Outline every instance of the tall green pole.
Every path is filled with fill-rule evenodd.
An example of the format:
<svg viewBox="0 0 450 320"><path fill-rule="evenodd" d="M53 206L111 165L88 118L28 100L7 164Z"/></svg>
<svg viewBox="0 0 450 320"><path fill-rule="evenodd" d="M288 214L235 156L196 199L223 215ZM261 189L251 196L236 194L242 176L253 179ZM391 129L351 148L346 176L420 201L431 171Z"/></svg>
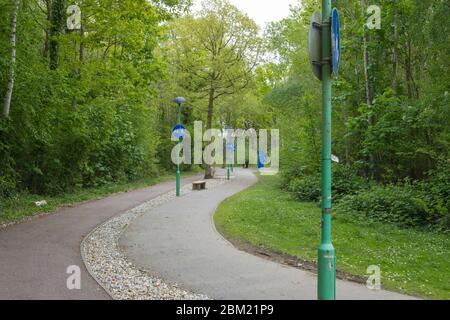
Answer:
<svg viewBox="0 0 450 320"><path fill-rule="evenodd" d="M177 156L177 162L176 181L176 196L179 197L181 193L181 181L180 164L180 160L181 144L182 138L180 138L179 141ZM178 124L181 124L181 104L179 104L178 113Z"/></svg>
<svg viewBox="0 0 450 320"><path fill-rule="evenodd" d="M322 154L322 232L321 243L318 252L318 300L334 300L336 297L336 262L335 251L331 239L331 220L332 207L331 184L331 151L331 142L332 107L331 102L332 90L331 67L331 0L322 0L322 19L323 23L322 30L322 82L323 90L322 94L323 98L323 126L322 133L323 137Z"/></svg>

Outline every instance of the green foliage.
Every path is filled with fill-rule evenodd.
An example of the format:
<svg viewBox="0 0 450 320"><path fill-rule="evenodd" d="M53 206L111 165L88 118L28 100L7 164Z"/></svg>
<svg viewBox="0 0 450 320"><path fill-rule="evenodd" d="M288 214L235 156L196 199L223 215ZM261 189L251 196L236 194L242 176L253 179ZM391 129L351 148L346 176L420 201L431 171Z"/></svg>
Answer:
<svg viewBox="0 0 450 320"><path fill-rule="evenodd" d="M424 179L429 170L436 168L438 162L449 157L450 95L448 63L444 62L450 51L448 26L439 22L443 14L449 10L448 1L423 1L409 0L395 1L381 0L374 3L383 6L382 30L369 30L365 28L367 3L362 1L342 2L337 6L341 12L346 29L342 42L343 49L340 79L334 82L333 99L333 151L344 163L357 166L362 174L383 183L394 183L405 178ZM279 74L274 77L272 62L263 67L258 74L261 89L266 95L266 101L275 112L276 122L282 133L282 167L290 178L297 171L313 173L320 167L320 138L321 106L320 83L313 77L307 51L307 36L311 14L320 7L320 1L303 1L301 6L292 8L290 17L271 25L266 32L270 42L269 48L277 57ZM444 35L436 38L437 33Z"/></svg>
<svg viewBox="0 0 450 320"><path fill-rule="evenodd" d="M377 97L371 107L364 106L358 109L359 115L352 118L348 121L349 138L359 137L360 141L359 159L364 164L366 172L370 172L373 177L380 181L387 182L394 182L407 177L423 179L428 170L435 167L440 158L446 155L449 145L445 137L448 133L447 125L450 114L448 108L439 107L434 110L424 103L412 104L396 96L392 90L388 89L382 95ZM442 106L450 101L443 102Z"/></svg>
<svg viewBox="0 0 450 320"><path fill-rule="evenodd" d="M336 201L347 195L351 195L367 189L372 185L373 185L373 181L371 181L358 175L358 171L355 167L351 166L341 165L337 164L333 166L332 174L333 173L332 189L333 199Z"/></svg>
<svg viewBox="0 0 450 320"><path fill-rule="evenodd" d="M357 175L357 171L353 167L342 165L335 165L333 168L332 191L333 195L333 201L338 201L344 196L354 194L361 190L368 189L372 183L368 180ZM296 177L289 182L287 187L288 191L292 192L295 198L301 201L312 201L319 202L321 197L321 174L318 172L314 174L308 174L298 177Z"/></svg>
<svg viewBox="0 0 450 320"><path fill-rule="evenodd" d="M444 186L445 190L441 190L427 183L418 184L407 182L406 183L397 185L377 185L353 195L345 196L338 204L336 210L338 214L355 216L359 219L366 217L378 221L397 224L403 227L415 227L429 229L441 230L445 231L450 229L450 216L448 208L448 201L442 199L440 192L448 192L448 186Z"/></svg>
<svg viewBox="0 0 450 320"><path fill-rule="evenodd" d="M428 218L433 223L438 226L440 226L444 229L450 229L450 185L449 181L450 171L450 165L447 161L439 164L437 168L433 171L429 172L428 179L418 183L418 187L422 192L421 202L420 203Z"/></svg>
<svg viewBox="0 0 450 320"><path fill-rule="evenodd" d="M333 153L339 157L343 164L333 168L333 201L339 203L343 212L354 211L376 219L405 226L416 226L446 229L448 225L448 199L449 177L448 165L439 167L439 163L448 163L450 146L450 79L447 60L450 52L449 39L449 24L442 25L441 20L450 9L448 1L380 0L373 3L365 1L341 1L338 5L346 31L342 39L342 66L339 78L333 84ZM311 0L291 9L290 17L270 25L266 33L269 40L269 49L277 58L278 73L274 73L273 61L261 67L258 73L259 90L265 94L264 103L270 106L281 133L281 167L283 175L283 187L291 192L301 201L320 201L321 132L321 102L320 83L312 74L307 51L307 38L311 14L320 7L320 1ZM382 30L370 30L364 27L367 18L366 10L369 3L382 6Z"/></svg>
<svg viewBox="0 0 450 320"><path fill-rule="evenodd" d="M16 186L14 181L9 180L8 181L6 177L0 177L0 198L4 199L5 198L12 198L16 193Z"/></svg>
<svg viewBox="0 0 450 320"><path fill-rule="evenodd" d="M349 195L343 198L341 202L337 205L336 211L340 214L354 214L372 218L372 219L389 223L392 222L408 227L422 225L426 222L425 213L419 202L420 198L420 193L415 191L413 187L409 185L405 186L375 186L368 190L360 192L355 195Z"/></svg>
<svg viewBox="0 0 450 320"><path fill-rule="evenodd" d="M342 165L333 166L332 192L337 211L339 215L370 219L390 223L394 223L404 227L411 227L428 228L438 230L448 230L450 226L450 186L449 182L450 170L448 163L443 163L435 171L431 171L426 179L422 181L411 182L407 180L395 185L382 185L357 175L357 170L353 167ZM297 176L284 183L288 191L299 201L306 201L319 202L321 195L321 173Z"/></svg>
<svg viewBox="0 0 450 320"><path fill-rule="evenodd" d="M219 122L215 115L216 103L223 102L224 98L229 97L235 98L246 94L254 79L253 72L260 58L262 48L261 39L258 34L258 27L255 22L226 0L212 0L202 2L202 9L194 14L190 14L175 20L170 25L170 36L168 50L168 55L176 67L174 71L180 85L185 91L189 92L195 102L202 105L208 104L207 119L209 128L213 125L212 121ZM231 126L232 122L225 125Z"/></svg>
<svg viewBox="0 0 450 320"><path fill-rule="evenodd" d="M320 184L321 174L316 174L314 175L308 175L301 177L297 177L290 181L287 187L288 191L292 193L294 197L301 201L313 201L315 202L320 201L321 193L321 189Z"/></svg>
<svg viewBox="0 0 450 320"><path fill-rule="evenodd" d="M161 21L170 18L168 12L171 7L175 10L185 5L187 1L167 1L163 8L144 0L106 1L83 0L78 2L82 11L83 32L65 30L67 1L40 2L23 1L20 7L17 28L17 61L15 73L15 82L10 119L0 119L0 196L5 197L19 191L53 195L89 187L96 187L115 182L124 182L155 175L162 169L157 151L162 139L170 136L170 127L174 124L160 119L155 87L157 82L163 78L165 66L158 54L159 43L163 41L165 29ZM1 10L0 37L0 84L6 83L6 73L9 44L8 8ZM0 91L2 98L5 88L2 84Z"/></svg>

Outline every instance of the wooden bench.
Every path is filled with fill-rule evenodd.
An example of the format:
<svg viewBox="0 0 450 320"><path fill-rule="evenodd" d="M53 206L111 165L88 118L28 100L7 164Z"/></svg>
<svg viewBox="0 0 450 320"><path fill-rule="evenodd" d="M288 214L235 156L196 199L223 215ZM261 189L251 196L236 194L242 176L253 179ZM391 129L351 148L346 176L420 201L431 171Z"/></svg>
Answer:
<svg viewBox="0 0 450 320"><path fill-rule="evenodd" d="M201 190L205 190L206 188L206 181L196 181L192 184L193 186L193 190L199 191Z"/></svg>

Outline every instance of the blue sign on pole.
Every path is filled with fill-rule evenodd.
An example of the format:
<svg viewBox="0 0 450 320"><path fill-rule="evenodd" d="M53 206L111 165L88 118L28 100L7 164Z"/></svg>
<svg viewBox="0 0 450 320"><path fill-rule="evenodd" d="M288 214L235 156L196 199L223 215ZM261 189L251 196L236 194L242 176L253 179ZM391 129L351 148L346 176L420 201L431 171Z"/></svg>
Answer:
<svg viewBox="0 0 450 320"><path fill-rule="evenodd" d="M235 151L235 147L234 143L227 143L226 146L227 150L233 152Z"/></svg>
<svg viewBox="0 0 450 320"><path fill-rule="evenodd" d="M258 154L258 169L260 169L264 168L264 164L267 162L267 154L263 151L259 151Z"/></svg>
<svg viewBox="0 0 450 320"><path fill-rule="evenodd" d="M173 137L177 139L181 139L185 137L186 135L186 131L185 127L181 125L178 125L174 127L172 133Z"/></svg>
<svg viewBox="0 0 450 320"><path fill-rule="evenodd" d="M331 27L332 33L332 37L331 41L332 47L332 60L333 74L334 72L336 79L338 76L339 67L341 55L340 32L340 19L338 10L335 7L332 11L332 23Z"/></svg>

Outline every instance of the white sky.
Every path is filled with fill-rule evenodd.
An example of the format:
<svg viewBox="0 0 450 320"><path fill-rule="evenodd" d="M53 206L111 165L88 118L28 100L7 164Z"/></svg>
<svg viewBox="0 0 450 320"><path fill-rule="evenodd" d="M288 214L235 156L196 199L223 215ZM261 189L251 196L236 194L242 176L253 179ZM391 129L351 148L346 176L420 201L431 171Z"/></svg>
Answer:
<svg viewBox="0 0 450 320"><path fill-rule="evenodd" d="M231 3L247 14L260 25L261 29L265 27L266 23L280 20L288 16L290 12L289 10L289 6L298 4L301 0L229 0ZM195 4L195 9L199 8L202 0L194 0Z"/></svg>

